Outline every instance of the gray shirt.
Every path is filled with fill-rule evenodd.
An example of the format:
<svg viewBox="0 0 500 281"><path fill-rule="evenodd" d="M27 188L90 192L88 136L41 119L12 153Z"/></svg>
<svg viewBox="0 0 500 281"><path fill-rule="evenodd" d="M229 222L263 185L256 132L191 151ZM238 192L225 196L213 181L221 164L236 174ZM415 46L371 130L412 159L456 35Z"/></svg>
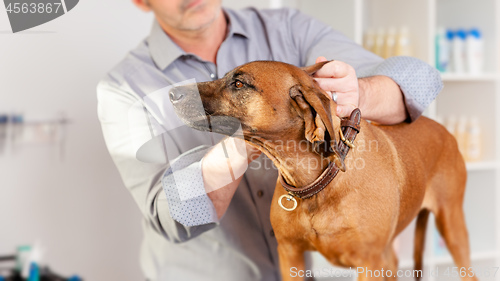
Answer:
<svg viewBox="0 0 500 281"><path fill-rule="evenodd" d="M144 237L141 254L141 263L144 273L149 280L219 280L280 280L277 246L269 219L270 206L277 175L269 159L263 156L251 163L223 218L219 221L210 200L199 190L204 190L200 163L208 148L220 140L220 136L193 130L183 125L173 111L168 98L168 90L173 84L194 78L198 82L217 79L236 66L255 60L276 60L300 66L313 64L318 56L343 61L353 66L359 76L384 75L391 77L403 91L407 108L412 120L417 119L442 88L439 72L418 59L399 57L384 60L365 50L337 31L297 11L288 9L274 10L247 9L240 11L225 10L229 25L228 33L217 54L217 65L204 61L195 55L184 52L154 22L151 34L124 58L98 85L98 113L107 146L124 182L143 214Z"/></svg>

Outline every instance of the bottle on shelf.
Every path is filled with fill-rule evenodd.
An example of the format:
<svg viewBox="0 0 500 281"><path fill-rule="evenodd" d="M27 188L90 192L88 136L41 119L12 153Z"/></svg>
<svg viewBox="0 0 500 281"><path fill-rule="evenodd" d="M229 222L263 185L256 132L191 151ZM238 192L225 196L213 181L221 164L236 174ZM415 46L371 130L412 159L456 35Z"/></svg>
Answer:
<svg viewBox="0 0 500 281"><path fill-rule="evenodd" d="M383 56L383 49L385 42L385 30L382 28L378 28L376 34L375 39L375 43L373 47L372 52L379 56Z"/></svg>
<svg viewBox="0 0 500 281"><path fill-rule="evenodd" d="M450 58L450 48L449 41L447 37L447 33L445 28L444 27L440 27L437 32L435 41L436 53L436 67L440 72L444 73L448 71L448 67Z"/></svg>
<svg viewBox="0 0 500 281"><path fill-rule="evenodd" d="M395 27L391 26L387 30L381 27L377 28L376 31L373 29L368 29L364 35L363 42L363 47L368 50L381 57L386 58L394 56L413 56L413 49L411 45L409 30L407 26L400 27L399 30Z"/></svg>
<svg viewBox="0 0 500 281"><path fill-rule="evenodd" d="M467 120L466 116L460 116L457 123L456 132L455 136L457 140L458 146L460 151L464 157L464 159L466 159L467 153L467 138L468 140L467 133Z"/></svg>
<svg viewBox="0 0 500 281"><path fill-rule="evenodd" d="M480 161L482 149L481 144L481 132L480 123L478 117L474 116L469 119L467 130L466 159L468 161L474 162L475 161Z"/></svg>
<svg viewBox="0 0 500 281"><path fill-rule="evenodd" d="M483 73L484 59L484 45L482 33L478 28L473 28L467 31L464 29L451 30L451 29L444 31L444 28L439 27L436 36L436 68L440 71L460 74L467 73L476 75Z"/></svg>
<svg viewBox="0 0 500 281"><path fill-rule="evenodd" d="M395 49L397 36L395 27L390 27L387 32L387 34L382 51L382 56L383 58L387 58L391 57L395 55Z"/></svg>
<svg viewBox="0 0 500 281"><path fill-rule="evenodd" d="M465 161L470 162L476 162L481 160L483 148L482 147L482 132L478 116L467 117L465 116L461 116L457 119L455 115L451 115L446 118L445 126L450 133L456 138L457 144L462 155ZM439 115L436 121L443 120Z"/></svg>
<svg viewBox="0 0 500 281"><path fill-rule="evenodd" d="M466 42L467 33L462 28L454 32L449 30L448 34L448 38L451 39L452 53L451 52L452 64L452 71L455 73L465 73L466 53L465 47L466 47L465 41Z"/></svg>
<svg viewBox="0 0 500 281"><path fill-rule="evenodd" d="M445 126L446 128L450 133L451 134L456 137L456 127L457 121L456 116L452 115L450 115L446 120Z"/></svg>
<svg viewBox="0 0 500 281"><path fill-rule="evenodd" d="M466 39L466 47L467 69L469 73L474 74L478 74L483 71L484 57L483 45L483 41L481 33L478 28L472 28L468 33Z"/></svg>
<svg viewBox="0 0 500 281"><path fill-rule="evenodd" d="M395 57L396 56L413 56L413 50L411 44L409 28L406 26L401 26L399 30L399 34L398 34L394 52Z"/></svg>

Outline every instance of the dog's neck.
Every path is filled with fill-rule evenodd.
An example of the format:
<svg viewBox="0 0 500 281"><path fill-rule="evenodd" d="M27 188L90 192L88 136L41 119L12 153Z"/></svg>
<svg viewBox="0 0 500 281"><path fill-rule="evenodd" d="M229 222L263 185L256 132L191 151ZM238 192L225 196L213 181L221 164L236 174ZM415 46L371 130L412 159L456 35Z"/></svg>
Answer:
<svg viewBox="0 0 500 281"><path fill-rule="evenodd" d="M291 127L281 133L287 139L275 139L276 134L272 134L255 136L246 139L257 145L274 163L277 167L282 177L286 183L281 183L296 188L300 188L304 187L310 189L310 184L314 184L315 187L325 179L327 185L339 171L346 172L346 166L344 161L350 149L355 147L353 143L361 129L361 113L359 109L355 109L348 118L341 119L336 116L333 117L330 124L323 123L324 135L321 130L322 126L315 126L313 134L310 133L311 125L305 126L300 130ZM325 174L323 173L331 163L333 164Z"/></svg>
<svg viewBox="0 0 500 281"><path fill-rule="evenodd" d="M310 151L295 153L293 151L284 157L284 162L278 169L285 181L289 184L295 187L302 187L310 184L320 177L323 172L327 168L331 161L329 158L325 158L313 151L312 147Z"/></svg>
<svg viewBox="0 0 500 281"><path fill-rule="evenodd" d="M305 139L295 140L277 140L271 141L253 137L252 142L265 154L271 159L287 183L295 187L300 187L305 186L315 181L329 165L332 160L315 152L313 144Z"/></svg>
<svg viewBox="0 0 500 281"><path fill-rule="evenodd" d="M342 123L336 115L332 121L332 127L328 132L330 137L320 138L323 142L323 146L317 146L305 138L305 129L301 130L297 130L291 129L281 135L287 136L286 140L277 139L273 141L273 134L267 137L254 137L255 143L274 163L277 167L282 177L288 185L297 188L305 187L316 181L319 177L326 178L322 174L333 161L337 171L346 171L344 159L345 159L350 149L354 147L353 142L360 130L361 114L358 108L351 113L350 117L342 120ZM337 143L335 143L337 139L342 139ZM336 145L331 146L332 142ZM339 133L338 137L335 132Z"/></svg>

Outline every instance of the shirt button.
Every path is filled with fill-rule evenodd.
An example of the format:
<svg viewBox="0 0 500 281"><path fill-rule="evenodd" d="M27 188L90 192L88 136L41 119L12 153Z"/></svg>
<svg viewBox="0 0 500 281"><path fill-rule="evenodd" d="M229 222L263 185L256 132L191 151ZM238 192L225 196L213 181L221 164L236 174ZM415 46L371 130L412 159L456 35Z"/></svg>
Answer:
<svg viewBox="0 0 500 281"><path fill-rule="evenodd" d="M273 231L272 228L270 231L270 235L271 237L275 237L274 229Z"/></svg>
<svg viewBox="0 0 500 281"><path fill-rule="evenodd" d="M260 198L263 197L264 193L262 190L260 190L257 192L257 196Z"/></svg>
<svg viewBox="0 0 500 281"><path fill-rule="evenodd" d="M211 79L212 78L215 78L215 74L211 73L213 74L210 74Z"/></svg>

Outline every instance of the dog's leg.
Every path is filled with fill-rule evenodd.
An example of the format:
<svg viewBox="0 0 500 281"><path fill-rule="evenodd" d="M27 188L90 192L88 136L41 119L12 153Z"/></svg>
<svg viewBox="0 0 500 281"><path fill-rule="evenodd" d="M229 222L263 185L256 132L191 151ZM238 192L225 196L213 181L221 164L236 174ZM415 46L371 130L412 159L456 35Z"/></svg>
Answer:
<svg viewBox="0 0 500 281"><path fill-rule="evenodd" d="M398 259L397 255L395 251L392 247L389 247L386 252L387 268L385 268L385 276L386 276L385 280L388 281L392 280L393 281L397 280L398 263ZM388 270L389 271L391 272L389 274Z"/></svg>
<svg viewBox="0 0 500 281"><path fill-rule="evenodd" d="M387 263L384 262L385 258L383 254L377 258L373 258L371 262L362 267L357 267L358 277L357 281L383 281L387 280L385 277L387 273ZM395 272L391 268L392 274L396 274L397 270Z"/></svg>
<svg viewBox="0 0 500 281"><path fill-rule="evenodd" d="M414 270L417 272L423 272L423 254L425 247L425 241L426 229L429 216L430 212L426 209L422 209L419 213L417 219L415 232L414 245ZM421 279L422 276L419 275L414 277L417 281Z"/></svg>
<svg viewBox="0 0 500 281"><path fill-rule="evenodd" d="M463 210L460 202L454 202L448 206L443 206L436 214L436 225L441 235L444 239L449 250L453 258L455 263L459 269L463 268L467 272L466 277L462 278L462 280L477 280L476 276L470 277L473 273L469 271L470 263L470 257L468 233L466 227Z"/></svg>
<svg viewBox="0 0 500 281"><path fill-rule="evenodd" d="M289 241L279 241L278 246L278 251L280 263L280 269L282 276L282 281L287 281L291 280L298 281L304 280L305 270L304 250L301 247L294 243Z"/></svg>

